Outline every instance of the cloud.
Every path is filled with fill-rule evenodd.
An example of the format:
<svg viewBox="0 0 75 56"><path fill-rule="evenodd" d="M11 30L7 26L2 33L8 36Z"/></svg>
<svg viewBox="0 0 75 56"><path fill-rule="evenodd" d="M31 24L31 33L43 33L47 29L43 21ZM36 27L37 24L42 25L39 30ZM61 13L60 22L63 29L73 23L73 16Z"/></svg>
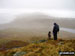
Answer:
<svg viewBox="0 0 75 56"><path fill-rule="evenodd" d="M0 0L0 22L2 23L7 22L13 19L14 19L14 15L16 15L24 13L28 13L41 12L51 16L58 17L64 17L71 18L75 18L75 0Z"/></svg>
<svg viewBox="0 0 75 56"><path fill-rule="evenodd" d="M49 16L60 17L73 18L75 18L75 11L67 10L62 10L58 9L60 10L56 9L58 10L54 9L39 9L41 10L35 9L0 9L0 14L3 13L7 13L8 15L8 13L12 15L16 15L23 14L32 13L39 12L49 15Z"/></svg>
<svg viewBox="0 0 75 56"><path fill-rule="evenodd" d="M0 0L0 8L16 8L20 9L18 8L31 9L64 9L71 10L75 10L75 0Z"/></svg>

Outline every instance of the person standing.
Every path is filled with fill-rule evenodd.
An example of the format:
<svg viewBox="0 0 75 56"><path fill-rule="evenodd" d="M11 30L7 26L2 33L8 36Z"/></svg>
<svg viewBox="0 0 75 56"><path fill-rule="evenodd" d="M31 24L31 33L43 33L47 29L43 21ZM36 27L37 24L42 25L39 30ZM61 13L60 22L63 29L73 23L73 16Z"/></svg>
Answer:
<svg viewBox="0 0 75 56"><path fill-rule="evenodd" d="M54 40L57 40L57 34L59 31L59 25L55 23L54 22L53 32Z"/></svg>
<svg viewBox="0 0 75 56"><path fill-rule="evenodd" d="M51 37L51 32L49 30L48 34L48 38L50 41Z"/></svg>

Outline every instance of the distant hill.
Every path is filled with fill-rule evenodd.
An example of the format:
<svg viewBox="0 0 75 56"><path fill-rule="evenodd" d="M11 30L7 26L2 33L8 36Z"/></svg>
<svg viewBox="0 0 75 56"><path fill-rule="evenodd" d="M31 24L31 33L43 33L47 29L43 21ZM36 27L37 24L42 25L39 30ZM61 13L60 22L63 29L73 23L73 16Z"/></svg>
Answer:
<svg viewBox="0 0 75 56"><path fill-rule="evenodd" d="M61 27L64 27L75 28L75 26L73 26L75 23L74 24L75 20L71 20L63 19L60 18L60 19L55 18L41 13L35 13L31 14L26 14L28 15L24 14L16 16L16 19L13 21L9 23L0 25L0 29L6 29L11 28L15 28L24 29L22 28L26 29L30 28L34 28L47 27L52 26L54 22L58 23ZM64 22L64 23L63 24L63 22Z"/></svg>
<svg viewBox="0 0 75 56"><path fill-rule="evenodd" d="M0 33L0 37L14 37L16 34L16 37L20 37L23 36L24 38L24 36L28 37L35 36L46 36L47 38L47 35L48 31L52 31L53 24L55 21L58 25L59 24L60 27L73 28L75 29L75 20L61 19L60 17L60 19L49 16L41 13L35 13L31 14L24 15L26 14L24 14L16 16L16 19L13 21L9 23L0 25L0 30L1 28Z"/></svg>

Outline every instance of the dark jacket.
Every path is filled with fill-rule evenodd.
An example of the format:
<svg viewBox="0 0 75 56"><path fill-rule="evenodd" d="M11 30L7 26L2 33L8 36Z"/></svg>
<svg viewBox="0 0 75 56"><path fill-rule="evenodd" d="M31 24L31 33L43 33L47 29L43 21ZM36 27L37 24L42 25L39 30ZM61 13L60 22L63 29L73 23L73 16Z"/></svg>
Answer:
<svg viewBox="0 0 75 56"><path fill-rule="evenodd" d="M59 31L59 25L55 24L57 25L54 25L53 32L54 33L60 32Z"/></svg>

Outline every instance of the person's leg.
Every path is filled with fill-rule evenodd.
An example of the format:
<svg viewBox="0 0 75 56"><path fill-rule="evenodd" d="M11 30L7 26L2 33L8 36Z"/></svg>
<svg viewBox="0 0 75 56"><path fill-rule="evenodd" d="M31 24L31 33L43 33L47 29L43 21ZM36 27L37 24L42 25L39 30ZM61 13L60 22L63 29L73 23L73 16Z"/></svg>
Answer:
<svg viewBox="0 0 75 56"><path fill-rule="evenodd" d="M57 39L57 32L56 34L56 41Z"/></svg>
<svg viewBox="0 0 75 56"><path fill-rule="evenodd" d="M56 40L56 34L54 34L54 40Z"/></svg>
<svg viewBox="0 0 75 56"><path fill-rule="evenodd" d="M57 33L54 33L54 40L57 40Z"/></svg>
<svg viewBox="0 0 75 56"><path fill-rule="evenodd" d="M49 39L50 41L50 37L49 35Z"/></svg>
<svg viewBox="0 0 75 56"><path fill-rule="evenodd" d="M53 33L54 41L55 39L55 33Z"/></svg>
<svg viewBox="0 0 75 56"><path fill-rule="evenodd" d="M55 35L56 41L57 39L57 31Z"/></svg>

